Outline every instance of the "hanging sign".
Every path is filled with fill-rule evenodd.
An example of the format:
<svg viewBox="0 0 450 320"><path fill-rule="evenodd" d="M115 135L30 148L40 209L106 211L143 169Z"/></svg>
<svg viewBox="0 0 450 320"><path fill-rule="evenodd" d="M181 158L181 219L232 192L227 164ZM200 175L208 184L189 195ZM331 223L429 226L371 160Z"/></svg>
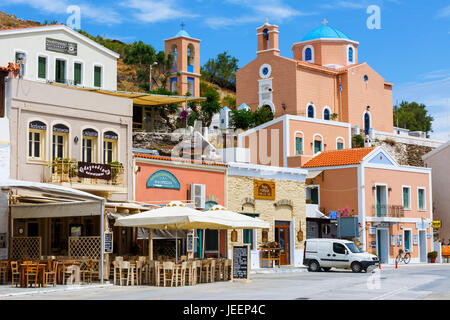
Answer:
<svg viewBox="0 0 450 320"><path fill-rule="evenodd" d="M232 253L232 280L249 280L249 264L250 262L249 255L250 249L249 251L250 246L248 243L243 245L233 246Z"/></svg>
<svg viewBox="0 0 450 320"><path fill-rule="evenodd" d="M442 222L440 221L433 221L432 223L432 227L435 228L441 228L442 226Z"/></svg>
<svg viewBox="0 0 450 320"><path fill-rule="evenodd" d="M146 183L147 188L154 188L171 189L175 189L179 190L180 188L180 184L178 180L171 172L164 170L159 170L161 171L157 171L151 175L147 181L147 185Z"/></svg>
<svg viewBox="0 0 450 320"><path fill-rule="evenodd" d="M100 164L84 162L78 162L78 177L83 178L90 178L107 180L111 180L111 166L107 164Z"/></svg>
<svg viewBox="0 0 450 320"><path fill-rule="evenodd" d="M275 200L275 183L270 181L254 180L254 198L256 199Z"/></svg>

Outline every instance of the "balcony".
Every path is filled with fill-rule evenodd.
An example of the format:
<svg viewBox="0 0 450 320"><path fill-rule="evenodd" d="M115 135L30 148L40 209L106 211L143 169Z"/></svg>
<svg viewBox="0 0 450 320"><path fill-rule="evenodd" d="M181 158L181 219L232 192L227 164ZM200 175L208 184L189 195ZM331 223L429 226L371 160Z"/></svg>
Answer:
<svg viewBox="0 0 450 320"><path fill-rule="evenodd" d="M122 164L118 162L113 162L109 164L90 163L80 162L74 159L57 159L47 165L44 176L45 182L64 186L89 192L94 192L110 194L113 193L127 193L127 188L125 181L125 177L124 168Z"/></svg>
<svg viewBox="0 0 450 320"><path fill-rule="evenodd" d="M376 217L382 217L399 218L403 218L404 216L404 207L400 205L373 205L372 208L372 215Z"/></svg>

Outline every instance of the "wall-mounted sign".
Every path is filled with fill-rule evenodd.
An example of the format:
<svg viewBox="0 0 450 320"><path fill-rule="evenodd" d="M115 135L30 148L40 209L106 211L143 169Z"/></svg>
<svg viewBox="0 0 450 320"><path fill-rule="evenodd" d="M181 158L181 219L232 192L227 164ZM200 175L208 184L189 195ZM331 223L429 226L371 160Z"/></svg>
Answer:
<svg viewBox="0 0 450 320"><path fill-rule="evenodd" d="M371 235L375 235L376 233L376 228L374 227L369 227L369 234Z"/></svg>
<svg viewBox="0 0 450 320"><path fill-rule="evenodd" d="M416 224L416 228L419 229L427 229L429 225L429 223L424 221L422 222L417 222Z"/></svg>
<svg viewBox="0 0 450 320"><path fill-rule="evenodd" d="M274 182L258 180L254 180L254 198L256 199L275 200L275 184Z"/></svg>
<svg viewBox="0 0 450 320"><path fill-rule="evenodd" d="M29 123L29 127L30 129L41 130L46 130L46 124L40 121L34 121Z"/></svg>
<svg viewBox="0 0 450 320"><path fill-rule="evenodd" d="M395 246L396 242L396 235L391 235L391 246Z"/></svg>
<svg viewBox="0 0 450 320"><path fill-rule="evenodd" d="M161 171L157 171L151 175L147 181L147 185L146 183L147 188L156 188L171 189L175 189L179 190L180 188L180 184L178 180L171 172L164 170L159 170Z"/></svg>
<svg viewBox="0 0 450 320"><path fill-rule="evenodd" d="M90 178L107 180L111 180L111 166L107 164L101 164L82 162L78 162L78 176L81 178Z"/></svg>
<svg viewBox="0 0 450 320"><path fill-rule="evenodd" d="M111 232L105 232L104 235L104 252L107 253L112 253L113 251L113 233Z"/></svg>
<svg viewBox="0 0 450 320"><path fill-rule="evenodd" d="M418 235L414 235L413 238L413 245L418 245Z"/></svg>
<svg viewBox="0 0 450 320"><path fill-rule="evenodd" d="M186 249L187 252L193 252L194 250L194 235L193 233L189 233L187 236L187 240Z"/></svg>
<svg viewBox="0 0 450 320"><path fill-rule="evenodd" d="M401 247L402 245L402 235L398 235L397 244L398 247Z"/></svg>
<svg viewBox="0 0 450 320"><path fill-rule="evenodd" d="M442 222L440 221L433 221L432 223L432 227L435 228L441 228L442 226Z"/></svg>
<svg viewBox="0 0 450 320"><path fill-rule="evenodd" d="M49 51L59 52L60 53L73 55L77 56L77 45L76 43L59 40L50 38L46 38L46 50Z"/></svg>

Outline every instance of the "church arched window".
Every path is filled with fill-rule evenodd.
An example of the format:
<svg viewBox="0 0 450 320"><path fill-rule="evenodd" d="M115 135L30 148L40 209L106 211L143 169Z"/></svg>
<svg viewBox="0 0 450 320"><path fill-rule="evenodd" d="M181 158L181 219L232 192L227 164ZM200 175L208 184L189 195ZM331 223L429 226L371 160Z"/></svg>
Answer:
<svg viewBox="0 0 450 320"><path fill-rule="evenodd" d="M305 61L311 61L312 59L312 52L311 48L307 48L305 51Z"/></svg>
<svg viewBox="0 0 450 320"><path fill-rule="evenodd" d="M307 114L308 118L314 118L315 116L315 111L313 106L311 105L309 105L307 109Z"/></svg>

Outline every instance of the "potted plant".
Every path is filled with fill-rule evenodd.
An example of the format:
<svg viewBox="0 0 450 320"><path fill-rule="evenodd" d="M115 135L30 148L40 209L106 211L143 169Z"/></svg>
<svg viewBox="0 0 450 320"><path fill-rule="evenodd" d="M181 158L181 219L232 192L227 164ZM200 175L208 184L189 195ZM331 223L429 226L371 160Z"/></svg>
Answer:
<svg viewBox="0 0 450 320"><path fill-rule="evenodd" d="M114 185L118 184L118 179L119 175L123 173L123 166L120 162L116 161L108 163L111 167L111 174L112 184Z"/></svg>
<svg viewBox="0 0 450 320"><path fill-rule="evenodd" d="M437 251L431 251L433 252L429 252L427 255L428 259L429 257L430 263L435 263L436 261L437 255L438 255Z"/></svg>

